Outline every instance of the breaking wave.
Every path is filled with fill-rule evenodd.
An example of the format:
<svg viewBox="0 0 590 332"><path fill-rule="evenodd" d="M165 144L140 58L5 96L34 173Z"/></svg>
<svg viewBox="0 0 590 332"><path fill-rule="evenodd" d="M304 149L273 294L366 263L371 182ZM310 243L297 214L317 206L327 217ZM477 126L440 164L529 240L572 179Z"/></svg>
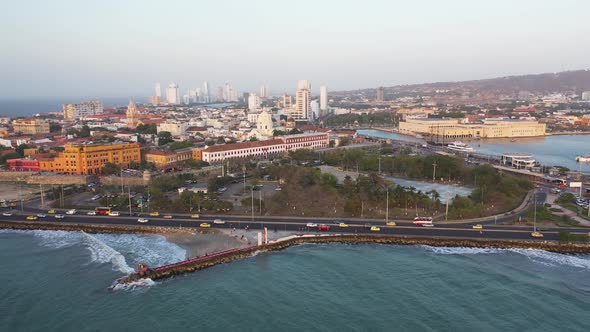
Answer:
<svg viewBox="0 0 590 332"><path fill-rule="evenodd" d="M129 290L134 290L139 288L143 288L150 287L156 284L152 279L146 278L144 279L140 279L131 283L123 284L124 283L115 282L110 288L110 290L116 291Z"/></svg>
<svg viewBox="0 0 590 332"><path fill-rule="evenodd" d="M127 263L125 258L122 254L111 247L104 242L93 236L83 232L84 241L91 254L91 258L93 262L104 263L112 262L113 268L125 274L129 274L134 272L134 269L130 267Z"/></svg>
<svg viewBox="0 0 590 332"><path fill-rule="evenodd" d="M590 255L573 255L563 254L533 249L507 249L485 248L453 247L436 247L423 245L421 247L436 254L447 255L467 255L490 254L504 254L513 253L524 256L534 262L539 263L544 265L555 266L561 265L590 270Z"/></svg>

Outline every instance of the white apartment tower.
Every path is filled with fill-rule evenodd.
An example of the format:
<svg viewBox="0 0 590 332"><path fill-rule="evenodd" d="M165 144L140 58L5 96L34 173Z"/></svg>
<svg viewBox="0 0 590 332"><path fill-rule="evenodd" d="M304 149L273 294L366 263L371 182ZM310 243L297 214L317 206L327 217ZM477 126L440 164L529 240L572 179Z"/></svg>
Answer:
<svg viewBox="0 0 590 332"><path fill-rule="evenodd" d="M166 92L166 99L169 104L180 104L180 97L178 91L178 85L175 83L171 83L168 87Z"/></svg>
<svg viewBox="0 0 590 332"><path fill-rule="evenodd" d="M320 116L326 115L325 114L326 109L327 111L328 105L328 94L327 87L325 86L320 86L320 102L319 100Z"/></svg>
<svg viewBox="0 0 590 332"><path fill-rule="evenodd" d="M260 103L260 99L256 94L252 93L250 93L248 97L248 109L252 112L257 111L255 110L259 109Z"/></svg>
<svg viewBox="0 0 590 332"><path fill-rule="evenodd" d="M205 81L203 82L202 91L202 101L206 103L208 103L210 102L209 85L207 81Z"/></svg>
<svg viewBox="0 0 590 332"><path fill-rule="evenodd" d="M310 104L311 100L310 99L310 94L311 86L307 80L300 80L298 83L298 87L296 97L295 112L292 113L293 118L297 120L299 119L306 120L310 119L310 108L311 110Z"/></svg>
<svg viewBox="0 0 590 332"><path fill-rule="evenodd" d="M155 96L162 98L161 97L161 87L160 83L156 83L155 86Z"/></svg>
<svg viewBox="0 0 590 332"><path fill-rule="evenodd" d="M268 92L267 87L266 85L262 85L260 88L260 98L264 99L268 98Z"/></svg>

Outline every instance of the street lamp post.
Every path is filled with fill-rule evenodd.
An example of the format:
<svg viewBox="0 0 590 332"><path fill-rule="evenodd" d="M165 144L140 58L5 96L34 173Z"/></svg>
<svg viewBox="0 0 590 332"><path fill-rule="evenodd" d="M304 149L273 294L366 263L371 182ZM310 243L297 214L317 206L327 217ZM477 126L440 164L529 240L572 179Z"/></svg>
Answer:
<svg viewBox="0 0 590 332"><path fill-rule="evenodd" d="M253 190L253 186L251 189L251 208L252 222L254 219L254 203Z"/></svg>

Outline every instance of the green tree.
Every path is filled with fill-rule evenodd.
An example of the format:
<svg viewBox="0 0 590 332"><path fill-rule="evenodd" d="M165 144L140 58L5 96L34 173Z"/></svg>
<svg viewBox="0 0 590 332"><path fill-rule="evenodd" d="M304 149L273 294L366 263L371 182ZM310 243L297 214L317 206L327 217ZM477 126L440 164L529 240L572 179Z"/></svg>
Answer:
<svg viewBox="0 0 590 332"><path fill-rule="evenodd" d="M102 167L101 172L101 173L106 175L119 174L121 170L121 168L117 165L113 163L108 162Z"/></svg>
<svg viewBox="0 0 590 332"><path fill-rule="evenodd" d="M162 132L158 133L158 145L160 146L165 145L169 143L173 142L172 136L170 132L166 131L160 131Z"/></svg>
<svg viewBox="0 0 590 332"><path fill-rule="evenodd" d="M30 146L26 144L19 144L21 145L17 146L15 150L17 154L21 157L24 157L24 150L30 148Z"/></svg>

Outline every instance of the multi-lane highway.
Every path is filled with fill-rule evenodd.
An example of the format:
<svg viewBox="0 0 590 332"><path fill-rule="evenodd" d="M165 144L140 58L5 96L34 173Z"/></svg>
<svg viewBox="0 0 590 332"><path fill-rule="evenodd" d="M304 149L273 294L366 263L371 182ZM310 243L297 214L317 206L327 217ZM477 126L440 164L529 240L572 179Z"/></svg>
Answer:
<svg viewBox="0 0 590 332"><path fill-rule="evenodd" d="M225 223L220 224L212 222L220 216L203 215L198 219L193 219L185 215L176 215L171 219L166 219L162 216L156 217L146 217L149 221L145 223L138 223L138 216L90 216L78 213L74 215L67 215L62 219L55 219L54 215L49 214L45 217L32 222L44 222L74 224L119 225L148 226L159 226L193 228L200 228L200 223L208 223L212 228L261 229L265 227L270 231L319 232L314 228L307 227L307 223L323 224L331 226L328 231L321 231L330 233L385 234L415 236L502 239L533 239L531 236L532 228L501 225L484 225L483 229L473 229L471 224L453 224L435 223L435 227L423 227L414 225L410 222L397 222L397 226L386 226L384 221L373 221L367 222L356 220L344 219L332 220L308 218L274 217L259 217L225 216L220 219ZM536 240L558 240L558 231L565 231L588 234L588 229L582 228L549 228L543 231L544 237ZM19 222L26 222L26 215L35 215L36 211L22 214L9 216L0 216L0 221ZM371 230L371 226L377 226L381 229L377 232ZM346 223L347 227L340 227L338 223Z"/></svg>

